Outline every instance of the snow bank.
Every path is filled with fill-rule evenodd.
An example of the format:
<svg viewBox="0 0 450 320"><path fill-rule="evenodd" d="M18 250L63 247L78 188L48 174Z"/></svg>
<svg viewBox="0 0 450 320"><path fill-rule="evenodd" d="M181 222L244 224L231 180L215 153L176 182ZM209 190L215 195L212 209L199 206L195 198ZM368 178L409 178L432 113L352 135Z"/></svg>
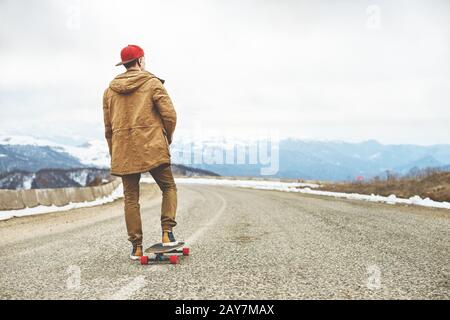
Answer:
<svg viewBox="0 0 450 320"><path fill-rule="evenodd" d="M316 190L312 190L308 188L303 188L305 189L289 190L291 192L296 192L308 194L312 194L326 196L332 196L338 198L342 198L358 200L362 200L374 202L382 202L390 204L399 204L418 205L422 206L439 208L450 209L450 202L440 202L429 199L430 198L423 199L419 196L414 196L407 199L402 198L398 198L394 195L387 196L383 196L371 194L372 195L367 195L352 193L345 193L324 191Z"/></svg>
<svg viewBox="0 0 450 320"><path fill-rule="evenodd" d="M450 203L434 201L428 198L424 199L417 195L408 199L398 198L394 195L387 196L371 195L367 195L352 193L330 192L331 191L312 190L319 186L315 184L295 183L271 181L243 180L212 179L198 178L178 178L175 182L182 184L196 184L217 185L248 188L280 191L289 192L294 192L317 195L357 200L362 200L374 202L382 202L390 204L399 204L416 205L439 208L450 209ZM153 182L153 179L149 178L143 178L149 182Z"/></svg>
<svg viewBox="0 0 450 320"><path fill-rule="evenodd" d="M195 184L227 186L236 187L242 187L262 189L271 189L275 188L280 189L285 189L302 187L316 188L320 186L316 184L301 183L287 182L274 181L256 180L239 180L225 179L203 178L175 178L176 183L183 184ZM148 183L154 183L154 178L146 177L141 178L141 182Z"/></svg>

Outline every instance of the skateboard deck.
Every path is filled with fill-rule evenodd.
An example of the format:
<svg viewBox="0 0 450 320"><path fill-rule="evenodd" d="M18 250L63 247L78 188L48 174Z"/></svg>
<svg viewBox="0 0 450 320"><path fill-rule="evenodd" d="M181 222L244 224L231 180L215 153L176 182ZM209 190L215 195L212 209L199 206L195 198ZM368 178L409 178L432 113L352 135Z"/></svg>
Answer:
<svg viewBox="0 0 450 320"><path fill-rule="evenodd" d="M167 253L171 251L175 250L184 246L185 242L178 242L178 244L173 246L163 246L162 243L158 243L153 245L145 250L144 252L147 253Z"/></svg>
<svg viewBox="0 0 450 320"><path fill-rule="evenodd" d="M155 244L148 248L143 251L147 254L154 254L150 257L146 255L141 257L140 261L142 265L146 265L150 264L150 262L154 263L167 262L171 264L179 264L179 255L185 256L189 256L189 248L185 247L184 248L185 242L180 242L176 245L172 246L164 246L160 243Z"/></svg>

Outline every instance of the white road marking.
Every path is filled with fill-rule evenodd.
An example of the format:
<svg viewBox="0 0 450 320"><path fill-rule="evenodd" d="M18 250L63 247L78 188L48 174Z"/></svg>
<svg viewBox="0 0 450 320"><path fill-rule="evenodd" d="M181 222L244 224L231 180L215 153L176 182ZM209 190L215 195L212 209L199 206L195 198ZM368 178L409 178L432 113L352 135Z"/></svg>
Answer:
<svg viewBox="0 0 450 320"><path fill-rule="evenodd" d="M145 287L146 284L144 276L139 276L134 278L131 282L120 289L118 291L108 298L108 300L125 300L129 299L138 291ZM226 207L226 200L219 194L216 195L221 199L221 204L216 214L205 224L201 227L185 241L190 245L196 242L210 226L214 225L221 216L225 211ZM157 270L155 269L149 269L146 271Z"/></svg>
<svg viewBox="0 0 450 320"><path fill-rule="evenodd" d="M136 292L142 289L146 285L145 276L136 276L131 282L124 286L111 296L106 300L127 300Z"/></svg>
<svg viewBox="0 0 450 320"><path fill-rule="evenodd" d="M210 226L214 225L221 216L225 210L226 208L226 200L219 194L217 194L221 200L222 202L220 207L215 216L211 219L205 224L201 227L193 234L186 240L186 244L191 245L197 241L202 235Z"/></svg>

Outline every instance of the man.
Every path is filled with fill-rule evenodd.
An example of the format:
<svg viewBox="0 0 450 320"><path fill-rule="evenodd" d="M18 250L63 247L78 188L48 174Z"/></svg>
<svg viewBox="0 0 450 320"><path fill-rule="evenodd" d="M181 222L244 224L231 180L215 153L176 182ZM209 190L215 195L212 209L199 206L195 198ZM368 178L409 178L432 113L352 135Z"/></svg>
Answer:
<svg viewBox="0 0 450 320"><path fill-rule="evenodd" d="M141 222L139 199L139 183L142 172L150 172L162 192L161 220L162 234L162 244L166 246L177 245L172 229L176 226L177 190L172 173L169 146L172 141L177 117L171 100L163 85L164 81L145 70L145 58L143 49L135 45L129 45L121 51L121 61L117 65L124 65L127 70L115 78L104 92L103 103L103 109L105 129L105 137L107 141L111 158L111 175L120 176L123 182L125 219L129 240L132 244L131 259L136 260L142 256L142 244L143 238Z"/></svg>

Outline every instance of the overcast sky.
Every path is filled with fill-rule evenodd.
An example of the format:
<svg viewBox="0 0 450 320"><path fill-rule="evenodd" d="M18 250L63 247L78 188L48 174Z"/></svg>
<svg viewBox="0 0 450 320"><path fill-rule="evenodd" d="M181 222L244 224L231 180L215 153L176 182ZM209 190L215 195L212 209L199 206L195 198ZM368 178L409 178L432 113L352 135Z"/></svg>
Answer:
<svg viewBox="0 0 450 320"><path fill-rule="evenodd" d="M31 0L0 0L0 131L8 133L27 133L39 136L60 135L80 140L96 138L103 139L102 95L110 80L124 69L114 66L120 59L120 49L128 44L139 44L146 52L148 70L166 80L166 87L173 100L179 116L176 138L187 137L200 127L206 135L235 135L249 137L271 130L279 133L280 137L354 141L376 139L383 143L408 143L425 144L450 143L450 1L356 1L197 1Z"/></svg>

